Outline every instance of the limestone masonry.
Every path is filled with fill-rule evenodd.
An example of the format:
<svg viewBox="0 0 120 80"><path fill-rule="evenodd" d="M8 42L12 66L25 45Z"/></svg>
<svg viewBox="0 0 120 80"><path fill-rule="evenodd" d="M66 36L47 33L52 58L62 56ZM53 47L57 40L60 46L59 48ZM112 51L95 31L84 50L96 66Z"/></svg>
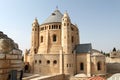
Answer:
<svg viewBox="0 0 120 80"><path fill-rule="evenodd" d="M87 78L85 77L97 76L97 75L101 76L105 76L106 74L106 66L105 57L100 51L93 49L92 50L92 46L90 43L84 44L80 44L79 31L78 26L72 23L70 18L67 12L66 11L63 15L57 8L42 24L39 24L37 19L35 18L34 22L32 24L31 42L31 46L30 50L26 50L24 57L24 62L25 60L26 65L25 65L28 72L30 71L32 73L37 73L41 75L47 75L60 74L64 74L65 76L64 78L67 80L69 79L69 76L83 77Z"/></svg>
<svg viewBox="0 0 120 80"><path fill-rule="evenodd" d="M22 63L23 65L22 58L22 52L18 47L17 43L16 43L10 38L6 36L8 35L6 35L2 32L0 30L0 80L10 80L10 76L9 78L11 70L17 70L18 72L17 71L17 76L20 77L19 74L20 76L20 72L19 71L23 70L23 66Z"/></svg>

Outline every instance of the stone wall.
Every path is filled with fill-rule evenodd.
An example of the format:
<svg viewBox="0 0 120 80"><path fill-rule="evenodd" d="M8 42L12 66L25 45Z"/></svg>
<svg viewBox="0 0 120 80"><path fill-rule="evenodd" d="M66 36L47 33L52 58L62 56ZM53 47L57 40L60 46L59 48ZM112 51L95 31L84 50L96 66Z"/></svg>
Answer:
<svg viewBox="0 0 120 80"><path fill-rule="evenodd" d="M107 63L107 73L111 73L112 74L116 73L120 73L120 63Z"/></svg>
<svg viewBox="0 0 120 80"><path fill-rule="evenodd" d="M17 77L20 77L20 73L19 70L20 72L23 68L22 56L22 52L18 47L18 45L10 38L6 36L8 35L6 35L2 32L0 30L0 80L8 80L8 78L10 74L11 70L17 70L18 72L17 73Z"/></svg>
<svg viewBox="0 0 120 80"><path fill-rule="evenodd" d="M55 74L60 73L59 66L60 65L59 54L36 54L34 57L34 73L38 73L43 75L46 74L44 75L51 74Z"/></svg>
<svg viewBox="0 0 120 80"><path fill-rule="evenodd" d="M23 64L22 59L22 55L6 54L0 54L0 80L7 80L9 74L11 70L17 70L18 71L18 75L20 75L19 71L23 69L23 65L21 64Z"/></svg>
<svg viewBox="0 0 120 80"><path fill-rule="evenodd" d="M106 63L107 67L106 66L107 70L107 73L112 73L110 74L116 73L120 73L120 58L116 58L106 57L106 61L107 65Z"/></svg>

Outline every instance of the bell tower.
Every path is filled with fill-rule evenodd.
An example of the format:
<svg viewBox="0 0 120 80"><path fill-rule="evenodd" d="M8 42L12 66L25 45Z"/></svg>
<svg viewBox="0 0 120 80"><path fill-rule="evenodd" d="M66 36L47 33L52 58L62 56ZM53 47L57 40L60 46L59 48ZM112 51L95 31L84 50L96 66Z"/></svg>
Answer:
<svg viewBox="0 0 120 80"><path fill-rule="evenodd" d="M38 50L39 44L39 24L37 19L36 17L32 24L32 34L31 39L32 37L31 42L31 53L32 53L36 54Z"/></svg>
<svg viewBox="0 0 120 80"><path fill-rule="evenodd" d="M69 16L67 12L65 12L62 19L62 35L61 42L62 40L63 53L66 54L70 54L72 49L71 48L71 21Z"/></svg>

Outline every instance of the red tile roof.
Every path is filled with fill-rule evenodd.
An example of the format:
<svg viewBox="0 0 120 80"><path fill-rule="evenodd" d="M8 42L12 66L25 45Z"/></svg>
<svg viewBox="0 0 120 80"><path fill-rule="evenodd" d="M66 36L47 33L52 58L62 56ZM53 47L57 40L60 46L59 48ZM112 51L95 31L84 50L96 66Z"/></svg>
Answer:
<svg viewBox="0 0 120 80"><path fill-rule="evenodd" d="M107 80L99 76L94 76L96 77L92 77L87 80Z"/></svg>

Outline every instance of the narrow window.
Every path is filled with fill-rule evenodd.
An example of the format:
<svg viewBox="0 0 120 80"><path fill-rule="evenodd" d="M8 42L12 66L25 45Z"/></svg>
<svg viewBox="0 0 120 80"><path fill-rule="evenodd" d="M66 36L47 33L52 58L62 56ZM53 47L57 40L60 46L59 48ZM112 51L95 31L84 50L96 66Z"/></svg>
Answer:
<svg viewBox="0 0 120 80"><path fill-rule="evenodd" d="M74 31L73 27L71 27L71 30Z"/></svg>
<svg viewBox="0 0 120 80"><path fill-rule="evenodd" d="M61 25L59 25L59 29L61 29Z"/></svg>
<svg viewBox="0 0 120 80"><path fill-rule="evenodd" d="M53 26L52 24L52 28L53 30Z"/></svg>
<svg viewBox="0 0 120 80"><path fill-rule="evenodd" d="M67 23L67 26L69 26L69 23Z"/></svg>
<svg viewBox="0 0 120 80"><path fill-rule="evenodd" d="M39 64L41 64L41 60L39 60Z"/></svg>
<svg viewBox="0 0 120 80"><path fill-rule="evenodd" d="M34 31L34 29L31 30Z"/></svg>
<svg viewBox="0 0 120 80"><path fill-rule="evenodd" d="M41 36L41 44L43 41L43 36Z"/></svg>
<svg viewBox="0 0 120 80"><path fill-rule="evenodd" d="M73 44L74 41L74 37L72 35L71 40Z"/></svg>
<svg viewBox="0 0 120 80"><path fill-rule="evenodd" d="M68 68L68 63L67 66Z"/></svg>
<svg viewBox="0 0 120 80"><path fill-rule="evenodd" d="M84 64L82 63L80 63L80 70L84 70Z"/></svg>
<svg viewBox="0 0 120 80"><path fill-rule="evenodd" d="M64 23L64 26L66 26L66 23Z"/></svg>
<svg viewBox="0 0 120 80"><path fill-rule="evenodd" d="M101 63L99 61L97 64L97 70L101 70Z"/></svg>
<svg viewBox="0 0 120 80"><path fill-rule="evenodd" d="M51 26L49 24L49 29L51 29Z"/></svg>
<svg viewBox="0 0 120 80"><path fill-rule="evenodd" d="M53 42L56 42L56 35L53 35Z"/></svg>
<svg viewBox="0 0 120 80"><path fill-rule="evenodd" d="M36 47L34 50L35 55L37 52Z"/></svg>

